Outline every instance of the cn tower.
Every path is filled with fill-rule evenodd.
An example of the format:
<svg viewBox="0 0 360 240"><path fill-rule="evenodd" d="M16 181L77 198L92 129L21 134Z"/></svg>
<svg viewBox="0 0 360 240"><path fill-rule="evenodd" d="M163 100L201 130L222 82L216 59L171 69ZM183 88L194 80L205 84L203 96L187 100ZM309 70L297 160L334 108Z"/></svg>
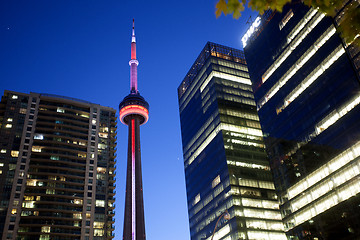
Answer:
<svg viewBox="0 0 360 240"><path fill-rule="evenodd" d="M126 240L145 240L145 226L144 215L143 192L141 164L140 135L140 125L144 124L148 121L149 105L140 94L137 87L137 67L139 63L136 57L136 42L134 24L134 19L133 21L131 48L131 60L129 61L130 69L130 94L125 97L119 106L120 118L121 122L129 126L128 143L127 168L126 185L125 208L124 220L123 239Z"/></svg>

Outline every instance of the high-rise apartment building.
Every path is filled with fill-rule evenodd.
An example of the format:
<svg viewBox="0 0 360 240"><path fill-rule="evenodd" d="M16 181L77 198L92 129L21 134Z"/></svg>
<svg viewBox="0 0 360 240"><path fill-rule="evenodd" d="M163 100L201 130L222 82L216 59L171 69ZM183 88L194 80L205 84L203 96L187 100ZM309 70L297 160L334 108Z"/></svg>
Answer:
<svg viewBox="0 0 360 240"><path fill-rule="evenodd" d="M277 196L275 192L269 165L266 159L262 132L260 126L245 59L242 51L208 42L178 88L179 105L185 173L191 240L210 240L212 236L217 220L219 220L215 234L214 239L232 240L245 239L286 239L283 229ZM220 217L227 210L230 214L230 220L226 220Z"/></svg>
<svg viewBox="0 0 360 240"><path fill-rule="evenodd" d="M52 95L32 93L28 94L9 91L5 91L0 104L0 236L4 239L13 239L28 240L32 239L51 240L96 240L113 238L115 173L116 119L114 109L75 99Z"/></svg>
<svg viewBox="0 0 360 240"><path fill-rule="evenodd" d="M338 34L333 20L315 9L309 8L299 2L286 5L281 13L269 13L258 17L243 39L244 49L254 92L271 168L273 173L275 186L281 201L280 207L287 234L290 239L360 239L360 92L360 82L354 66L350 61L355 59L347 53L346 48Z"/></svg>

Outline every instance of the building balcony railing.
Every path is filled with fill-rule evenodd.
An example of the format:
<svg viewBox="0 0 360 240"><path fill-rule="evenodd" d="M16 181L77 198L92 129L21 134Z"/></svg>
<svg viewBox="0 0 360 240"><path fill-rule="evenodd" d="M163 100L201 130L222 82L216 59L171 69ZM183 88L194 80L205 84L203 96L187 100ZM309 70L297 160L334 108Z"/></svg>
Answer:
<svg viewBox="0 0 360 240"><path fill-rule="evenodd" d="M115 221L116 220L112 217L110 215L107 219L108 222L114 223Z"/></svg>
<svg viewBox="0 0 360 240"><path fill-rule="evenodd" d="M115 197L113 196L109 197L108 196L108 201L115 201Z"/></svg>

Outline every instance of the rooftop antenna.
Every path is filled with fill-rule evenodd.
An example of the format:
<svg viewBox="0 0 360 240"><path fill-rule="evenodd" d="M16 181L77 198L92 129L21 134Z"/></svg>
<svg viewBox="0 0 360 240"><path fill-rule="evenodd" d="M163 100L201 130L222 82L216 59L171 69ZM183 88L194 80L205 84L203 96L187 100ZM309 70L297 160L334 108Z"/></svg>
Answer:
<svg viewBox="0 0 360 240"><path fill-rule="evenodd" d="M254 21L253 20L251 16L252 15L250 15L246 23L247 24L250 26L252 25Z"/></svg>

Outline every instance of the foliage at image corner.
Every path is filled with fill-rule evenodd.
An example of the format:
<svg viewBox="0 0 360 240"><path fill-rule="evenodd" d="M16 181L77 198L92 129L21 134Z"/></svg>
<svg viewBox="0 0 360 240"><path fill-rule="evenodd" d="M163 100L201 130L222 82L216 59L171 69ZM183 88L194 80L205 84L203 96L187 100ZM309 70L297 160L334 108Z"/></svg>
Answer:
<svg viewBox="0 0 360 240"><path fill-rule="evenodd" d="M267 10L270 9L276 11L281 12L285 4L291 2L291 0L219 0L216 5L216 9L215 13L217 18L221 16L221 13L225 15L229 14L233 16L233 18L237 19L241 16L241 12L243 12L246 4L251 10L256 11L261 15ZM338 29L345 42L348 43L354 42L354 44L360 47L360 8L355 0L353 3L348 4L345 10L346 14L345 14L341 23ZM343 0L303 0L303 3L308 6L315 8L329 16L334 17L339 9L341 8L344 2Z"/></svg>

